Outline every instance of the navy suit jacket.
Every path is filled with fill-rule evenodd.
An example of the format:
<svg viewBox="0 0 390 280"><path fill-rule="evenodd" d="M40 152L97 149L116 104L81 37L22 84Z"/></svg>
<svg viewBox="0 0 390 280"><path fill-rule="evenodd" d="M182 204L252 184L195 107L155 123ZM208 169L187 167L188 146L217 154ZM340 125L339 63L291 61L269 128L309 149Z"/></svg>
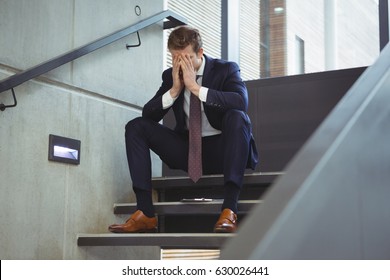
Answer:
<svg viewBox="0 0 390 280"><path fill-rule="evenodd" d="M205 66L201 85L209 89L206 102L203 101L204 111L212 127L221 131L224 113L229 110L233 109L242 111L246 113L248 108L248 95L246 87L240 76L240 71L239 66L235 63L217 59L213 59L205 55ZM178 98L170 108L162 109L162 98L163 94L170 90L173 84L172 73L172 67L163 72L162 77L162 83L159 89L155 95L143 108L142 116L153 120L159 122L172 107L176 121L175 131L183 134L188 132L185 120L185 113L183 108L184 96L184 89ZM252 135L251 134L250 147L250 151L248 161L248 167L254 169L258 161L257 149ZM250 123L248 115L246 120Z"/></svg>

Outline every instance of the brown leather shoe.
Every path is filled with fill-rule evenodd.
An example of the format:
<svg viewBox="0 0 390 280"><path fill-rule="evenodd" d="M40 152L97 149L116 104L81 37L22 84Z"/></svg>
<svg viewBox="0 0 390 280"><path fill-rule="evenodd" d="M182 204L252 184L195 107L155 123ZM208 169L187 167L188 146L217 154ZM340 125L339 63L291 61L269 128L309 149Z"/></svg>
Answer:
<svg viewBox="0 0 390 280"><path fill-rule="evenodd" d="M214 228L214 232L217 233L231 233L237 230L237 215L231 210L227 208L221 212L219 219L215 225Z"/></svg>
<svg viewBox="0 0 390 280"><path fill-rule="evenodd" d="M135 233L156 232L157 230L157 219L156 217L150 218L144 215L144 214L141 210L137 210L136 212L132 214L130 218L126 221L126 223L118 225L119 224L110 225L108 230L114 233Z"/></svg>

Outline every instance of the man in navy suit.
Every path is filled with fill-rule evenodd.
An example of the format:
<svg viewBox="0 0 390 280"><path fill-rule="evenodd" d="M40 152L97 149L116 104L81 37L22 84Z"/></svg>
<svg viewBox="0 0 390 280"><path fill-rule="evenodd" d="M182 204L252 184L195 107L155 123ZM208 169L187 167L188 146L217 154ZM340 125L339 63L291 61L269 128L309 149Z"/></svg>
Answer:
<svg viewBox="0 0 390 280"><path fill-rule="evenodd" d="M257 152L251 129L251 122L246 112L248 107L248 95L246 87L240 76L240 69L236 63L210 58L203 53L201 37L197 29L186 26L181 26L172 31L168 40L168 48L172 55L173 66L163 72L161 86L155 95L143 108L142 117L134 119L126 125L126 147L129 167L137 202L137 211L123 224L109 226L109 231L119 233L152 232L157 231L157 222L152 201L151 170L150 150L154 151L170 168L188 171L189 129L189 113L191 94L201 101L201 124L202 166L203 174L223 174L225 194L220 216L214 227L214 232L235 232L237 225L237 202L241 189L245 169L250 168L254 169L258 160ZM177 126L172 130L159 123L171 108L174 112Z"/></svg>

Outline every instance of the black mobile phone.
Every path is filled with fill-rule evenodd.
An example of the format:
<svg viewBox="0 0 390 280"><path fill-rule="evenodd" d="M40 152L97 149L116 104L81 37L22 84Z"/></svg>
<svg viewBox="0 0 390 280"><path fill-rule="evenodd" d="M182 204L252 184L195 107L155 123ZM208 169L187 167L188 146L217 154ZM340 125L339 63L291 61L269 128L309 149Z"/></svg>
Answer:
<svg viewBox="0 0 390 280"><path fill-rule="evenodd" d="M181 202L211 202L214 200L207 198L192 198L190 199L185 198L181 199Z"/></svg>

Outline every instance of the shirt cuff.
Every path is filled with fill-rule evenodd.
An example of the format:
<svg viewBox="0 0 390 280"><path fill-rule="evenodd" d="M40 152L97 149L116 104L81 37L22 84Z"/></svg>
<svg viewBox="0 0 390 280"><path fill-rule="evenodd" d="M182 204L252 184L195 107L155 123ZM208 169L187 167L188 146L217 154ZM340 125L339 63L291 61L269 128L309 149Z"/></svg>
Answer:
<svg viewBox="0 0 390 280"><path fill-rule="evenodd" d="M206 102L207 98L208 90L209 89L205 87L201 87L199 91L199 98L202 102Z"/></svg>
<svg viewBox="0 0 390 280"><path fill-rule="evenodd" d="M170 91L167 91L162 97L162 105L163 109L166 109L172 106L174 102L177 98L172 98L170 94Z"/></svg>

